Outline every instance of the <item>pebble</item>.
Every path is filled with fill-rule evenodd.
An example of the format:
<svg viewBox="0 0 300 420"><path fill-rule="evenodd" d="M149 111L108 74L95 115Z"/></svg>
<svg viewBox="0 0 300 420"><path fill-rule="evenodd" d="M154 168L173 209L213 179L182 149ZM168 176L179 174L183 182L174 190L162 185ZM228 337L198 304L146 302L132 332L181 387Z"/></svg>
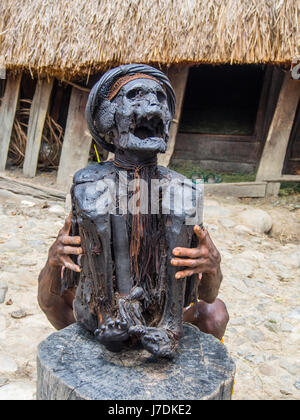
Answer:
<svg viewBox="0 0 300 420"><path fill-rule="evenodd" d="M8 289L7 283L3 281L0 281L0 304L4 302L5 300L5 299Z"/></svg>
<svg viewBox="0 0 300 420"><path fill-rule="evenodd" d="M28 316L27 312L25 310L21 309L14 311L10 314L12 318L16 319L20 319L25 317Z"/></svg>
<svg viewBox="0 0 300 420"><path fill-rule="evenodd" d="M21 203L21 207L32 207L36 205L36 203L30 201L24 200L22 200Z"/></svg>
<svg viewBox="0 0 300 420"><path fill-rule="evenodd" d="M20 240L16 239L10 239L1 246L2 250L12 250L12 251L23 248L24 246L24 245Z"/></svg>
<svg viewBox="0 0 300 420"><path fill-rule="evenodd" d="M298 307L294 309L286 316L290 319L300 320L300 307Z"/></svg>
<svg viewBox="0 0 300 420"><path fill-rule="evenodd" d="M15 361L10 357L4 354L0 354L0 370L1 374L6 373L13 373L17 371L18 369L18 367Z"/></svg>
<svg viewBox="0 0 300 420"><path fill-rule="evenodd" d="M294 387L298 390L300 390L300 381L296 381L295 383L294 381Z"/></svg>
<svg viewBox="0 0 300 420"><path fill-rule="evenodd" d="M220 219L219 222L221 225L227 229L231 229L235 226L235 222L233 220L224 218L225 219Z"/></svg>
<svg viewBox="0 0 300 420"><path fill-rule="evenodd" d="M298 368L298 371L300 367L299 363L297 364L293 363L295 362L290 362L284 359L282 359L279 364L281 368L282 368L288 372L292 375L296 375L297 371Z"/></svg>
<svg viewBox="0 0 300 420"><path fill-rule="evenodd" d="M285 322L284 322L282 323L281 324L281 331L284 332L292 332L294 328L294 326L289 323Z"/></svg>
<svg viewBox="0 0 300 420"><path fill-rule="evenodd" d="M276 374L275 369L270 366L270 365L267 364L263 364L259 366L259 370L262 375L267 376L272 376Z"/></svg>
<svg viewBox="0 0 300 420"><path fill-rule="evenodd" d="M65 211L63 207L59 205L53 205L49 207L48 210L50 213L61 216L65 216Z"/></svg>
<svg viewBox="0 0 300 420"><path fill-rule="evenodd" d="M278 327L276 323L272 322L268 322L263 325L270 331L276 333L278 332Z"/></svg>
<svg viewBox="0 0 300 420"><path fill-rule="evenodd" d="M260 330L256 329L257 330L247 330L245 333L245 334L249 339L255 343L257 343L265 340L265 336L264 335Z"/></svg>
<svg viewBox="0 0 300 420"><path fill-rule="evenodd" d="M0 388L0 400L33 400L35 399L36 387L34 383L30 382L21 381L17 381L17 382L10 383L5 385Z"/></svg>

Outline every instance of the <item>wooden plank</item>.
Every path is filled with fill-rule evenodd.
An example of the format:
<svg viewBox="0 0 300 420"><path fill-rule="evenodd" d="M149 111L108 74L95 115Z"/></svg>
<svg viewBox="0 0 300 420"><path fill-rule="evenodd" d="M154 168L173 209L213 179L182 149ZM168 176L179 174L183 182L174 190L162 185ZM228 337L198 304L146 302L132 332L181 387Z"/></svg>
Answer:
<svg viewBox="0 0 300 420"><path fill-rule="evenodd" d="M36 173L40 148L45 121L49 105L53 83L53 79L51 79L49 83L48 80L38 80L30 111L30 112L27 136L27 140L24 160L23 171L25 177L34 177Z"/></svg>
<svg viewBox="0 0 300 420"><path fill-rule="evenodd" d="M37 184L34 184L26 182L0 174L0 188L5 190L10 191L16 194L27 195L40 199L46 200L65 201L67 195L62 191Z"/></svg>
<svg viewBox="0 0 300 420"><path fill-rule="evenodd" d="M66 129L62 149L58 172L57 179L57 185L61 187L64 190L68 190L72 183L72 178L75 172L87 165L92 139L88 129L85 117L85 108L88 97L88 92L82 91L73 86L70 101Z"/></svg>
<svg viewBox="0 0 300 420"><path fill-rule="evenodd" d="M257 163L257 154L260 147L260 143L255 141L254 137L248 137L248 140L239 141L239 137L232 136L200 134L186 133L180 133L177 135L176 146L176 150L174 154L175 159L205 160L213 160L226 162Z"/></svg>
<svg viewBox="0 0 300 420"><path fill-rule="evenodd" d="M265 182L242 182L240 183L231 183L209 184L204 184L204 194L208 194L224 196L238 197L240 198L245 197L260 198L265 197L266 185L268 184Z"/></svg>
<svg viewBox="0 0 300 420"><path fill-rule="evenodd" d="M9 77L7 80L5 91L0 110L0 128L1 126L0 135L0 171L6 170L5 169L10 141L17 107L19 96L20 87L21 81L22 76L20 75L16 78Z"/></svg>
<svg viewBox="0 0 300 420"><path fill-rule="evenodd" d="M282 175L282 176L271 178L266 179L263 181L270 182L300 182L300 175Z"/></svg>
<svg viewBox="0 0 300 420"><path fill-rule="evenodd" d="M168 76L175 92L176 98L176 108L175 113L170 129L169 135L169 139L166 153L158 155L158 164L164 166L168 166L171 160L175 147L176 140L179 124L182 108L186 85L188 77L189 68L186 66L181 68L175 67L171 67L168 73Z"/></svg>
<svg viewBox="0 0 300 420"><path fill-rule="evenodd" d="M289 139L297 107L300 95L300 84L297 80L293 80L287 71L282 85L277 104L267 138L258 169L256 179L257 181L276 177L281 175ZM271 183L267 186L266 195L277 195L281 184Z"/></svg>

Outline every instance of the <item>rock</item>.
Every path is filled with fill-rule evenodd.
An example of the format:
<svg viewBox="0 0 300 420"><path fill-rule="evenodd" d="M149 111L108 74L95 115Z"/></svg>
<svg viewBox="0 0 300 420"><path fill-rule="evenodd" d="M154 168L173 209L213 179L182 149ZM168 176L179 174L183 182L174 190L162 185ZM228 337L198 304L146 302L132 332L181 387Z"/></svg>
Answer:
<svg viewBox="0 0 300 420"><path fill-rule="evenodd" d="M4 354L0 354L0 370L1 374L6 373L13 373L17 371L18 367L14 360L8 356Z"/></svg>
<svg viewBox="0 0 300 420"><path fill-rule="evenodd" d="M295 383L294 381L294 387L298 390L300 390L300 381L296 381Z"/></svg>
<svg viewBox="0 0 300 420"><path fill-rule="evenodd" d="M286 395L292 395L292 391L291 393L290 390L282 388L281 387L280 392L281 394Z"/></svg>
<svg viewBox="0 0 300 420"><path fill-rule="evenodd" d="M265 358L264 355L257 355L250 353L251 354L246 354L244 357L244 359L249 361L255 365L259 365L265 362Z"/></svg>
<svg viewBox="0 0 300 420"><path fill-rule="evenodd" d="M24 200L22 200L21 203L21 207L31 207L35 206L36 203L30 201Z"/></svg>
<svg viewBox="0 0 300 420"><path fill-rule="evenodd" d="M267 322L263 325L270 331L276 333L278 332L278 327L276 323L272 322L268 321L270 322Z"/></svg>
<svg viewBox="0 0 300 420"><path fill-rule="evenodd" d="M244 284L249 288L253 288L255 285L255 284L254 280L249 278L244 278L246 279L243 279Z"/></svg>
<svg viewBox="0 0 300 420"><path fill-rule="evenodd" d="M12 318L16 319L20 319L25 317L29 315L27 313L25 310L21 309L14 311L10 314Z"/></svg>
<svg viewBox="0 0 300 420"><path fill-rule="evenodd" d="M242 277L250 277L252 276L254 272L254 268L252 264L248 261L246 259L242 259L242 258L237 257L232 259L229 263L231 272L235 273L239 273ZM241 279L240 282L242 282Z"/></svg>
<svg viewBox="0 0 300 420"><path fill-rule="evenodd" d="M243 224L244 224L254 231L261 234L270 232L273 223L272 220L271 216L265 211L260 209L251 209L243 211L239 215L239 220L241 220Z"/></svg>
<svg viewBox="0 0 300 420"><path fill-rule="evenodd" d="M225 218L223 219L219 219L219 223L224 227L227 229L231 229L235 226L235 222L234 222L230 219Z"/></svg>
<svg viewBox="0 0 300 420"><path fill-rule="evenodd" d="M254 329L256 330L247 330L246 332L246 336L252 341L256 343L265 340L265 336L264 335L259 329Z"/></svg>
<svg viewBox="0 0 300 420"><path fill-rule="evenodd" d="M280 327L282 332L292 332L294 328L294 326L288 323L284 322L280 325L282 326Z"/></svg>
<svg viewBox="0 0 300 420"><path fill-rule="evenodd" d="M24 247L24 245L20 240L11 238L1 246L2 250L15 251L16 249L20 249Z"/></svg>
<svg viewBox="0 0 300 420"><path fill-rule="evenodd" d="M229 324L232 326L244 326L245 324L245 318L241 317L237 317L239 318L230 319Z"/></svg>
<svg viewBox="0 0 300 420"><path fill-rule="evenodd" d="M0 281L0 304L4 302L5 300L6 294L8 290L8 287L6 282L2 281Z"/></svg>
<svg viewBox="0 0 300 420"><path fill-rule="evenodd" d="M296 375L297 373L297 369L298 371L300 366L299 362L298 364L294 362L285 360L286 359L281 359L279 364L281 368L282 368L288 372L292 375Z"/></svg>
<svg viewBox="0 0 300 420"><path fill-rule="evenodd" d="M290 319L300 320L300 307L296 307L298 308L294 308L291 312L288 312L290 313L286 316Z"/></svg>
<svg viewBox="0 0 300 420"><path fill-rule="evenodd" d="M27 243L30 247L34 247L38 248L42 246L45 246L46 245L45 241L41 240L28 240Z"/></svg>
<svg viewBox="0 0 300 420"><path fill-rule="evenodd" d="M275 369L271 367L271 366L267 364L262 364L264 365L260 365L259 368L260 373L265 376L274 376L276 373Z"/></svg>
<svg viewBox="0 0 300 420"><path fill-rule="evenodd" d="M36 387L34 383L30 382L20 381L16 381L18 382L13 382L5 385L0 388L0 400L34 400L35 398Z"/></svg>
<svg viewBox="0 0 300 420"><path fill-rule="evenodd" d="M7 384L9 381L7 378L2 377L1 379L0 377L0 387L2 387L2 386Z"/></svg>
<svg viewBox="0 0 300 420"><path fill-rule="evenodd" d="M204 217L210 219L218 219L231 216L232 212L227 208L225 208L219 205L204 205Z"/></svg>
<svg viewBox="0 0 300 420"><path fill-rule="evenodd" d="M239 234L252 234L253 232L250 228L242 225L236 225L234 228L234 232L238 233Z"/></svg>
<svg viewBox="0 0 300 420"><path fill-rule="evenodd" d="M53 205L49 207L48 210L50 213L61 216L65 216L65 211L63 207L59 205Z"/></svg>

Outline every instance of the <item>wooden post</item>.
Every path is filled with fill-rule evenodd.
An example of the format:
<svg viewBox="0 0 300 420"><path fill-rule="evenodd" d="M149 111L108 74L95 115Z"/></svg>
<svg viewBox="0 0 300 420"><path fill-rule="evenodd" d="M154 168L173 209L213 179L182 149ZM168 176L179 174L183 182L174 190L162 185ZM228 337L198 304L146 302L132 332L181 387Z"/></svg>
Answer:
<svg viewBox="0 0 300 420"><path fill-rule="evenodd" d="M86 166L88 160L92 138L88 130L85 115L85 108L88 97L88 92L83 91L73 87L70 101L66 129L62 149L58 172L57 179L57 184L64 190L68 190L72 183L72 177L76 171Z"/></svg>
<svg viewBox="0 0 300 420"><path fill-rule="evenodd" d="M175 148L176 138L178 130L185 90L188 76L189 68L186 66L181 68L171 67L169 73L168 71L168 76L173 87L175 92L176 98L176 109L174 117L170 129L168 145L166 153L158 155L158 164L164 166L168 166L170 162Z"/></svg>
<svg viewBox="0 0 300 420"><path fill-rule="evenodd" d="M6 86L4 96L2 100L2 104L0 110L0 171L4 171L5 169L9 147L13 127L19 96L20 87L21 81L21 74L15 78L9 77L6 82Z"/></svg>
<svg viewBox="0 0 300 420"><path fill-rule="evenodd" d="M282 172L285 157L291 131L300 95L300 82L292 79L289 73L286 73L281 89L272 121L259 165L256 178L257 181L262 181L280 176ZM266 192L267 196L278 194L280 187L280 183L271 183L267 185Z"/></svg>
<svg viewBox="0 0 300 420"><path fill-rule="evenodd" d="M24 160L23 171L25 177L35 177L37 166L43 131L51 95L53 83L53 78L51 81L45 80L38 81L31 107L30 112L27 136L27 140Z"/></svg>

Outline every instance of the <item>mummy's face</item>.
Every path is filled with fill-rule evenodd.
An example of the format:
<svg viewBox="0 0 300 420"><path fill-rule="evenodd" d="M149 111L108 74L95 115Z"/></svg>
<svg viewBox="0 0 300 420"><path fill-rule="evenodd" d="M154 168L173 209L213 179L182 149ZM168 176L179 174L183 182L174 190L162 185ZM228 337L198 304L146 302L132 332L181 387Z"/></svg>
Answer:
<svg viewBox="0 0 300 420"><path fill-rule="evenodd" d="M171 120L171 115L168 106L167 97L165 91L159 83L149 79L137 79L129 82L124 86L112 101L115 105L115 126L113 130L115 146L119 149L132 151L136 153L149 154L165 153L169 134L169 128Z"/></svg>

